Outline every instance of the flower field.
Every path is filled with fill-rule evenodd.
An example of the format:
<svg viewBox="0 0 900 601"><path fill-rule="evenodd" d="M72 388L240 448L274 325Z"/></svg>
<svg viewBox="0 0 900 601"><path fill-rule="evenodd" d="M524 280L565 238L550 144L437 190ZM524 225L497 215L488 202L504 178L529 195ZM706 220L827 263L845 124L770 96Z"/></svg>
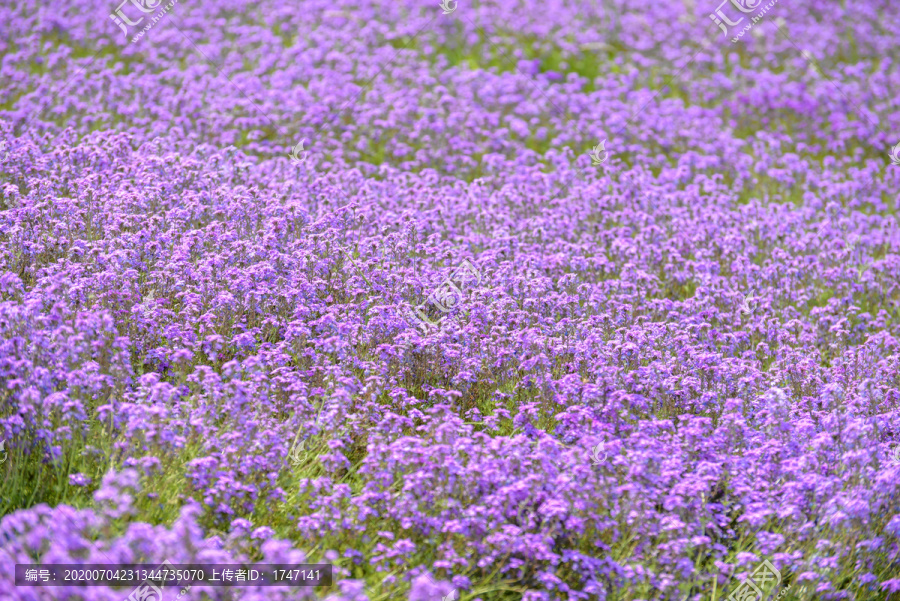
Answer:
<svg viewBox="0 0 900 601"><path fill-rule="evenodd" d="M887 0L681 0L659 5L631 0L419 1L126 0L123 4L24 0L0 7L0 599L114 601L389 601L738 601L900 601L900 59L897 6ZM20 579L15 564L330 564L333 578L324 586L207 585L153 587L68 585Z"/></svg>

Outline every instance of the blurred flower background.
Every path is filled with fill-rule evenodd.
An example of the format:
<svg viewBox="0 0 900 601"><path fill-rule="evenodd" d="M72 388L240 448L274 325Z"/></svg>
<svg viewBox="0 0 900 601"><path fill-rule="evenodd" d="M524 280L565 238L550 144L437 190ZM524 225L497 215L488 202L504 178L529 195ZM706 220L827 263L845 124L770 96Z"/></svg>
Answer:
<svg viewBox="0 0 900 601"><path fill-rule="evenodd" d="M900 598L900 356L900 227L897 220L900 126L897 10L887 0L681 1L657 4L627 0L325 2L153 0L84 4L27 0L0 6L0 494L0 584L11 599L125 600L129 589L14 586L14 563L332 563L335 583L325 588L192 587L180 599L482 600L701 600L729 598L764 560L778 570L780 599L877 600Z"/></svg>

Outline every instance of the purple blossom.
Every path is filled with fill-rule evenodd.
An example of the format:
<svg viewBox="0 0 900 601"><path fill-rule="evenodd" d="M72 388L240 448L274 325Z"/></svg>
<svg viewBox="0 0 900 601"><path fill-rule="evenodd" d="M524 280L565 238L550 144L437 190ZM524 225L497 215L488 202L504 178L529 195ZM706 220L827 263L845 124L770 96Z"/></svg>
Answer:
<svg viewBox="0 0 900 601"><path fill-rule="evenodd" d="M79 7L52 1L0 6L0 477L1 547L18 562L250 561L334 563L335 584L326 590L239 588L235 599L428 599L673 599L726 598L766 560L791 590L825 599L881 599L900 590L898 582L900 438L900 228L895 217L900 179L900 63L893 59L895 7L882 0L853 2L682 2L660 8L623 0L555 3L355 2L294 8L275 3L160 3ZM13 587L11 567L0 563L0 581L21 598L122 599L121 590ZM187 598L224 598L223 590L197 586Z"/></svg>

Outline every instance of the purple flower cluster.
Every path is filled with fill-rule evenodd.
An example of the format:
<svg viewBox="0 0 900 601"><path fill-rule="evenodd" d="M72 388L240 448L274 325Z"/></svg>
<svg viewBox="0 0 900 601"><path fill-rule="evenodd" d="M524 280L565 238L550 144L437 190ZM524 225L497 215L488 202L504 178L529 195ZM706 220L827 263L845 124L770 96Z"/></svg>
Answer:
<svg viewBox="0 0 900 601"><path fill-rule="evenodd" d="M708 18L719 9L732 19L763 3L687 0L658 7L626 0L564 3L310 2L299 8L274 2L74 5L28 1L0 7L0 520L0 585L16 599L122 600L128 590L13 586L14 563L333 562L336 584L326 590L192 587L182 599L456 600L669 600L723 599L768 559L789 599L882 600L900 592L900 231L898 219L900 115L894 8L887 0L778 2L749 29Z"/></svg>

